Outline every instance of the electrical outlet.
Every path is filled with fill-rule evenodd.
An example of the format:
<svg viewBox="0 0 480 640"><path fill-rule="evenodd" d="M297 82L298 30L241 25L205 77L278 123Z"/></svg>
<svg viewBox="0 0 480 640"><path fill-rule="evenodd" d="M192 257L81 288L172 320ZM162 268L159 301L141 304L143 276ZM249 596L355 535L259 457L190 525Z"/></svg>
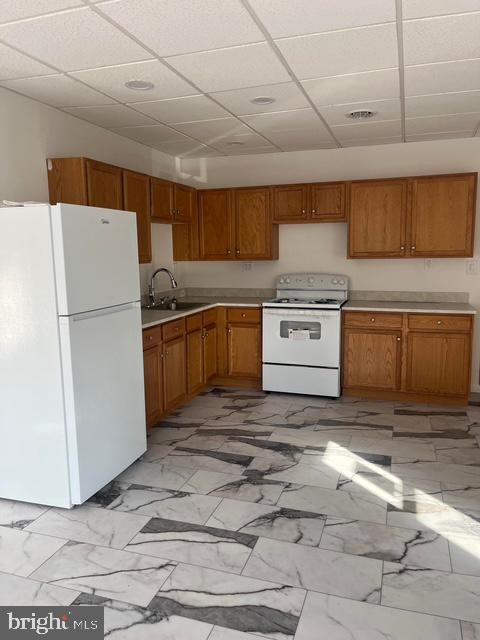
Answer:
<svg viewBox="0 0 480 640"><path fill-rule="evenodd" d="M426 270L430 270L432 267L432 259L428 258L424 260L424 269Z"/></svg>
<svg viewBox="0 0 480 640"><path fill-rule="evenodd" d="M466 271L467 275L478 275L479 273L479 260L475 259L471 259L473 260L467 260L466 263Z"/></svg>
<svg viewBox="0 0 480 640"><path fill-rule="evenodd" d="M242 263L242 270L243 272L247 272L252 271L253 267L253 264L251 263Z"/></svg>

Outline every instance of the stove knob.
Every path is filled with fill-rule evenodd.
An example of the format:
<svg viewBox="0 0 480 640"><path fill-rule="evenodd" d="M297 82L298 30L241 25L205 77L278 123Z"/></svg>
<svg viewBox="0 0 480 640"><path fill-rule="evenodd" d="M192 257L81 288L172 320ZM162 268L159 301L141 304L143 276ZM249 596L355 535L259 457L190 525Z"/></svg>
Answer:
<svg viewBox="0 0 480 640"><path fill-rule="evenodd" d="M337 279L336 278L332 280L332 284L337 285L339 283Z"/></svg>
<svg viewBox="0 0 480 640"><path fill-rule="evenodd" d="M308 283L312 284L314 281L315 280L311 277L308 278Z"/></svg>
<svg viewBox="0 0 480 640"><path fill-rule="evenodd" d="M342 279L338 281L338 284L343 285L345 284L345 280Z"/></svg>
<svg viewBox="0 0 480 640"><path fill-rule="evenodd" d="M279 281L280 284L283 284L284 283L284 279L282 278L280 278Z"/></svg>
<svg viewBox="0 0 480 640"><path fill-rule="evenodd" d="M290 282L290 278L286 278L285 281L285 283L289 284Z"/></svg>

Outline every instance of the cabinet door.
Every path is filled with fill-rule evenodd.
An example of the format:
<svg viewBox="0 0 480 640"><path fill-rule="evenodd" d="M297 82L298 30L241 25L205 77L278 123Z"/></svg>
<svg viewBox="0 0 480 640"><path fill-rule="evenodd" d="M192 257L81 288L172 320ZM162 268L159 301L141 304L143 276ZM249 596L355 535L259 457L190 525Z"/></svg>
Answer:
<svg viewBox="0 0 480 640"><path fill-rule="evenodd" d="M170 223L173 221L174 213L174 186L173 182L151 177L151 218L152 222Z"/></svg>
<svg viewBox="0 0 480 640"><path fill-rule="evenodd" d="M407 391L414 392L436 394L448 396L462 396L468 394L469 382L471 340L469 334L461 334L410 332L407 339L407 360L406 383Z"/></svg>
<svg viewBox="0 0 480 640"><path fill-rule="evenodd" d="M259 189L234 189L235 233L235 258L245 260L273 259L273 232L278 233L278 226L274 231L271 216L271 191L267 188Z"/></svg>
<svg viewBox="0 0 480 640"><path fill-rule="evenodd" d="M346 184L342 182L336 183L326 183L312 184L310 188L310 205L311 209L310 212L312 220L325 221L346 221Z"/></svg>
<svg viewBox="0 0 480 640"><path fill-rule="evenodd" d="M204 382L208 383L212 378L216 376L218 372L217 359L217 327L214 325L210 325L205 327L203 335L204 344L203 348L204 350L203 354L204 360Z"/></svg>
<svg viewBox="0 0 480 640"><path fill-rule="evenodd" d="M122 169L103 163L87 159L86 164L88 203L91 206L101 207L113 209L123 209Z"/></svg>
<svg viewBox="0 0 480 640"><path fill-rule="evenodd" d="M231 190L207 190L198 192L199 200L198 204L199 208L198 214L199 218L199 246L200 260L224 260L234 258L233 239L234 232L231 208Z"/></svg>
<svg viewBox="0 0 480 640"><path fill-rule="evenodd" d="M156 346L143 351L144 364L145 403L146 407L146 419L147 427L150 428L155 425L163 412L163 374L161 346Z"/></svg>
<svg viewBox="0 0 480 640"><path fill-rule="evenodd" d="M203 385L203 332L201 328L186 335L187 364L187 393L192 394L197 393Z"/></svg>
<svg viewBox="0 0 480 640"><path fill-rule="evenodd" d="M238 377L259 378L261 374L261 328L260 324L240 323L228 323L227 327L228 339L228 375L232 377Z"/></svg>
<svg viewBox="0 0 480 640"><path fill-rule="evenodd" d="M175 407L184 400L186 392L186 368L185 345L185 337L181 336L165 343L163 347L164 399L165 412Z"/></svg>
<svg viewBox="0 0 480 640"><path fill-rule="evenodd" d="M273 188L273 221L281 223L286 223L291 222L304 221L309 219L308 202L308 197L309 185L303 184L297 185L289 185L277 186Z"/></svg>
<svg viewBox="0 0 480 640"><path fill-rule="evenodd" d="M188 223L192 221L193 204L193 200L196 196L196 191L192 188L185 185L175 184L174 187L174 221L179 222Z"/></svg>
<svg viewBox="0 0 480 640"><path fill-rule="evenodd" d="M348 254L350 258L405 257L407 197L407 180L383 180L377 181L351 182L350 197Z"/></svg>
<svg viewBox="0 0 480 640"><path fill-rule="evenodd" d="M152 261L151 240L150 211L150 180L148 176L141 174L123 170L123 177L124 208L128 211L132 211L136 213L137 225L137 235L139 259L139 263L148 263Z"/></svg>
<svg viewBox="0 0 480 640"><path fill-rule="evenodd" d="M411 240L409 249L412 256L473 256L473 236L475 207L476 175L467 174L465 175L441 176L418 178L413 179L411 223Z"/></svg>
<svg viewBox="0 0 480 640"><path fill-rule="evenodd" d="M352 329L346 328L344 332L343 355L343 383L345 387L357 387L388 390L399 390L401 381L401 332L381 331L376 332L359 329Z"/></svg>
<svg viewBox="0 0 480 640"><path fill-rule="evenodd" d="M52 204L63 203L88 205L87 187L86 170L84 158L53 158L47 160L47 170L49 193L49 202Z"/></svg>

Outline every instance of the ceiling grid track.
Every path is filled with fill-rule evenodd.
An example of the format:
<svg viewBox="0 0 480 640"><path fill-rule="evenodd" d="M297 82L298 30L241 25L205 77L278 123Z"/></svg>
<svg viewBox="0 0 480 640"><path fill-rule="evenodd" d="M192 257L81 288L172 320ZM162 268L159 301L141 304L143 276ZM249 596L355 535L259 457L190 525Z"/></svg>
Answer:
<svg viewBox="0 0 480 640"><path fill-rule="evenodd" d="M402 142L406 142L406 132L405 109L405 98L404 65L403 31L403 13L402 0L395 0L396 8L396 27L398 50L398 63L400 107L401 121L401 130Z"/></svg>

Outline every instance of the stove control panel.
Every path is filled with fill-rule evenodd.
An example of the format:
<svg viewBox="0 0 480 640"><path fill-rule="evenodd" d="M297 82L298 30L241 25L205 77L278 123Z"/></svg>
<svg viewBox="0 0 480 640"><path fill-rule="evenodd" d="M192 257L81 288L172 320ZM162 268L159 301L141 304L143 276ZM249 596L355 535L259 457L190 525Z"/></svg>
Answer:
<svg viewBox="0 0 480 640"><path fill-rule="evenodd" d="M335 274L301 273L295 274L284 274L276 278L276 286L277 290L309 290L324 291L328 290L339 291L347 291L349 287L349 280L347 276Z"/></svg>

